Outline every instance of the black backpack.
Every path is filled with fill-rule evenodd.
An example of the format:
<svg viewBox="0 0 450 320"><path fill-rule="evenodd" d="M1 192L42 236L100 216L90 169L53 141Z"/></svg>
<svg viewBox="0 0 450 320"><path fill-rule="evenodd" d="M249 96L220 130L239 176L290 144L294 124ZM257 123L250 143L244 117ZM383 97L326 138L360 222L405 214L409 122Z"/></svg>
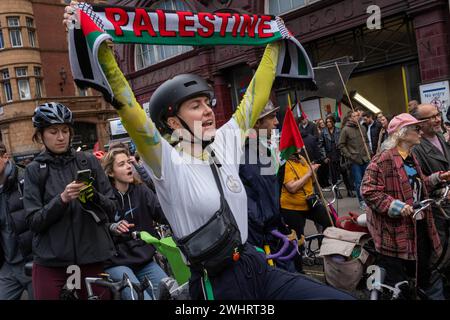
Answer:
<svg viewBox="0 0 450 320"><path fill-rule="evenodd" d="M47 180L49 172L48 168L47 163L43 162L39 162L39 188L42 199L43 198L45 190L45 184ZM85 153L81 151L82 152L76 152L75 155L76 165L79 171L80 170L90 169L89 163L89 159ZM95 181L95 173L93 170L92 174Z"/></svg>

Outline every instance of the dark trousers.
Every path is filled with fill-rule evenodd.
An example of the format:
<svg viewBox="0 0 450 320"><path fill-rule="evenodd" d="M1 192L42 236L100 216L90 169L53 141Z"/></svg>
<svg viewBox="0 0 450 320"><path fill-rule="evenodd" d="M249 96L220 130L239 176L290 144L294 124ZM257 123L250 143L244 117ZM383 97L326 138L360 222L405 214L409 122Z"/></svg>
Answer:
<svg viewBox="0 0 450 320"><path fill-rule="evenodd" d="M321 165L318 170L317 173L318 181L321 187L324 188L328 187L330 186L329 177L329 162L328 164L324 163L321 163Z"/></svg>
<svg viewBox="0 0 450 320"><path fill-rule="evenodd" d="M442 280L438 275L435 281L431 281L435 274L429 266L432 247L430 239L428 235L426 220L420 220L416 222L417 248L417 260L406 260L380 254L375 262L386 270L386 275L384 283L394 287L396 283L403 281L409 281L412 279L416 279L417 287L425 291L430 299L443 299L444 295L442 285ZM403 297L407 299L414 298L414 291L409 291L406 285L405 287L401 287Z"/></svg>
<svg viewBox="0 0 450 320"><path fill-rule="evenodd" d="M314 222L320 225L324 229L332 225L330 221L326 209L322 206L318 204L317 210L309 211L300 211L285 209L281 209L282 216L285 222L290 228L295 230L298 236L304 235L304 228L306 223L306 219L312 220Z"/></svg>
<svg viewBox="0 0 450 320"><path fill-rule="evenodd" d="M337 161L333 161L329 163L330 173L331 177L331 181L333 185L339 180L340 174L340 163L338 159Z"/></svg>
<svg viewBox="0 0 450 320"><path fill-rule="evenodd" d="M360 165L356 163L352 163L352 175L354 180L355 190L357 194L358 199L360 202L364 200L363 199L360 192L360 188L365 171L368 165L368 163Z"/></svg>
<svg viewBox="0 0 450 320"><path fill-rule="evenodd" d="M300 211L285 209L281 209L282 216L286 224L292 229L296 231L298 237L304 234L304 230L306 222L306 218L313 221L324 229L332 225L326 210L322 205L318 205L316 210L310 211ZM303 268L302 258L297 254L294 259L294 264L298 272L301 272Z"/></svg>
<svg viewBox="0 0 450 320"><path fill-rule="evenodd" d="M210 280L215 300L315 300L324 300L328 299L339 300L354 300L354 297L344 292L323 284L304 275L292 273L274 267L270 267L267 263L264 254L257 252L253 246L246 244L245 249L239 260L229 267L216 277L210 277ZM191 275L189 291L192 299L197 300L201 300L205 299L202 286L202 275L198 272L191 269Z"/></svg>
<svg viewBox="0 0 450 320"><path fill-rule="evenodd" d="M33 300L33 293L31 277L27 276L24 271L25 262L14 265L4 262L0 269L0 300L16 300L20 299L24 291L27 291L28 295L28 300Z"/></svg>
<svg viewBox="0 0 450 320"><path fill-rule="evenodd" d="M340 166L340 172L347 191L354 191L354 184L352 175L350 170L345 166Z"/></svg>
<svg viewBox="0 0 450 320"><path fill-rule="evenodd" d="M32 277L34 296L35 300L59 300L60 298L61 292L71 274L67 274L67 267L47 267L33 263ZM81 276L80 282L81 286L81 290L77 290L77 294L80 299L85 300L87 299L87 292L84 280L87 277L97 277L99 274L104 272L103 264L100 263L80 266ZM93 286L94 294L100 296L101 300L109 300L111 297L109 290L102 288ZM70 283L74 283L71 280Z"/></svg>

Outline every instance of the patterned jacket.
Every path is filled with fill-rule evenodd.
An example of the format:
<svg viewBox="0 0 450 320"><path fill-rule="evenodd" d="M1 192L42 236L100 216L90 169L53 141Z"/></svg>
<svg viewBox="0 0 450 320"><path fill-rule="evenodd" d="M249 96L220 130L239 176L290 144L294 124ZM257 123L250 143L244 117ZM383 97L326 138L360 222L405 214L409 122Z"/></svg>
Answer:
<svg viewBox="0 0 450 320"><path fill-rule="evenodd" d="M399 214L405 204L413 205L413 192L403 165L403 159L395 148L382 152L374 156L367 169L362 182L361 191L365 201L369 207L367 218L368 227L371 235L374 239L376 250L384 255L410 260L416 260L416 237L413 217L404 217ZM432 261L440 255L441 247L431 210L425 210L425 217L433 249ZM413 156L417 171L424 183L424 197L428 198L428 191L439 182L438 172L425 178L415 157Z"/></svg>

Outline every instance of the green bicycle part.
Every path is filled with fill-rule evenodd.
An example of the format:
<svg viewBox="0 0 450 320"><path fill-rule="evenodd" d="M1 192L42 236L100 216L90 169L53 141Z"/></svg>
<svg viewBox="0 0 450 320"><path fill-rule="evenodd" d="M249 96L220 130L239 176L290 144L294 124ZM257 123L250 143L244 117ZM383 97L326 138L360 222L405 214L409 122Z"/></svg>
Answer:
<svg viewBox="0 0 450 320"><path fill-rule="evenodd" d="M158 252L160 252L168 261L174 274L174 277L180 286L181 285L187 282L191 276L189 268L186 265L183 259L180 251L172 237L167 237L160 240L148 233L149 232L141 231L140 234L140 238L145 242L149 244L154 245Z"/></svg>

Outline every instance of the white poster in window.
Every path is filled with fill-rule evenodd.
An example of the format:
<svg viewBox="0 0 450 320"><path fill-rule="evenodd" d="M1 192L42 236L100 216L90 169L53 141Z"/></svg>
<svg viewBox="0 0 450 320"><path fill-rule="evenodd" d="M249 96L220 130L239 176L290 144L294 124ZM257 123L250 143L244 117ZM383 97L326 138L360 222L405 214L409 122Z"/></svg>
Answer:
<svg viewBox="0 0 450 320"><path fill-rule="evenodd" d="M438 82L422 85L421 84L419 88L421 97L421 103L427 103L432 104L439 108L444 116L444 121L450 121L448 115L450 110L449 110L449 81L442 81Z"/></svg>
<svg viewBox="0 0 450 320"><path fill-rule="evenodd" d="M111 136L121 135L123 134L127 134L127 132L122 123L120 119L111 119L110 122L110 128Z"/></svg>
<svg viewBox="0 0 450 320"><path fill-rule="evenodd" d="M320 105L320 99L314 99L312 100L302 101L301 103L302 109L307 115L309 120L313 120L313 121L321 118Z"/></svg>

